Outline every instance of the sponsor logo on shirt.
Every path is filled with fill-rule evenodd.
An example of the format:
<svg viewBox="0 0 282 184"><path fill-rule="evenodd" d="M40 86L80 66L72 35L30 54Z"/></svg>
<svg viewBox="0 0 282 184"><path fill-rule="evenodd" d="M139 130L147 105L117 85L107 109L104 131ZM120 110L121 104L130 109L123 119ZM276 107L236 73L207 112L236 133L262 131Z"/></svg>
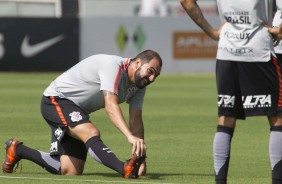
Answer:
<svg viewBox="0 0 282 184"><path fill-rule="evenodd" d="M271 107L271 95L254 95L252 96L248 96L244 97L243 95L242 99L244 108L256 108Z"/></svg>
<svg viewBox="0 0 282 184"><path fill-rule="evenodd" d="M240 11L238 12L228 12L224 14L224 16L227 22L234 24L251 24L251 19L249 15L249 12L245 11Z"/></svg>
<svg viewBox="0 0 282 184"><path fill-rule="evenodd" d="M249 16L235 16L233 17L229 16L225 16L226 21L233 24L251 24Z"/></svg>
<svg viewBox="0 0 282 184"><path fill-rule="evenodd" d="M246 32L236 33L227 31L224 33L224 37L231 40L249 40L251 36L251 33L244 33Z"/></svg>
<svg viewBox="0 0 282 184"><path fill-rule="evenodd" d="M233 108L235 103L235 96L227 95L219 94L218 97L218 107L220 107Z"/></svg>
<svg viewBox="0 0 282 184"><path fill-rule="evenodd" d="M125 100L126 101L127 101L134 95L136 91L136 87L130 87L129 89L128 87L127 94Z"/></svg>
<svg viewBox="0 0 282 184"><path fill-rule="evenodd" d="M222 47L220 46L217 48L223 52L226 52L231 53L236 56L254 57L255 57L254 50L253 48L238 48L226 47Z"/></svg>

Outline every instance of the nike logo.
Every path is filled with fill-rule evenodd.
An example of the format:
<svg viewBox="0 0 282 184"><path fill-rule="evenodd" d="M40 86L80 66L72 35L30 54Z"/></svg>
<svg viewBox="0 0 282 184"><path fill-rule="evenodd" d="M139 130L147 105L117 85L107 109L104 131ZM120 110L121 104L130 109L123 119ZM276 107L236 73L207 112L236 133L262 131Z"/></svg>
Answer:
<svg viewBox="0 0 282 184"><path fill-rule="evenodd" d="M29 43L30 37L29 39L29 35L25 36L22 43L21 48L21 52L23 56L29 58L27 57L32 57L42 52L55 44L59 42L65 38L65 35L63 34L60 35L41 42L32 45Z"/></svg>
<svg viewBox="0 0 282 184"><path fill-rule="evenodd" d="M108 148L102 148L103 151L107 151L107 153L111 153L112 151Z"/></svg>

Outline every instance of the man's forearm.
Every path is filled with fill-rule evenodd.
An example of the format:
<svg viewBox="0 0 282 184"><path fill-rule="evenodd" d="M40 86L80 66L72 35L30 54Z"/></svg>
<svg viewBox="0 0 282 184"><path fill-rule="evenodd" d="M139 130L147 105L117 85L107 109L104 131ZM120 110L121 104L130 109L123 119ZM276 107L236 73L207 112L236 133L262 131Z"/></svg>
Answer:
<svg viewBox="0 0 282 184"><path fill-rule="evenodd" d="M184 9L186 12L191 18L206 34L212 38L214 38L213 32L213 28L211 26L207 21L203 15L201 10L197 3L193 1L181 1L181 4Z"/></svg>

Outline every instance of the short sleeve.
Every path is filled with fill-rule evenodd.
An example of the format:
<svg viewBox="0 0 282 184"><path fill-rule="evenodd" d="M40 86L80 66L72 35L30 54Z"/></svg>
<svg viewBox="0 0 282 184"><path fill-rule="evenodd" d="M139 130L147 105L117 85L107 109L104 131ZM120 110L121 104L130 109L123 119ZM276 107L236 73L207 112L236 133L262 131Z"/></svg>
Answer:
<svg viewBox="0 0 282 184"><path fill-rule="evenodd" d="M112 63L108 61L109 62L104 62L99 69L98 73L100 77L101 85L100 90L104 90L112 92L116 94L117 94L118 90L118 83L121 77L121 73L122 67L120 66L115 62Z"/></svg>

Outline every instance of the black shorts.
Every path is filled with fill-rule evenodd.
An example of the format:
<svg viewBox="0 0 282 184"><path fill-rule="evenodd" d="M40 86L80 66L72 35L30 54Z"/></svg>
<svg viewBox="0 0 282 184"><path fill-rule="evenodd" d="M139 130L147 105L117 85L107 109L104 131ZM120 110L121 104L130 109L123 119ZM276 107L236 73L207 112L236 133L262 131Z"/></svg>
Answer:
<svg viewBox="0 0 282 184"><path fill-rule="evenodd" d="M278 54L276 53L277 58L278 62L279 63L281 68L282 68L282 54Z"/></svg>
<svg viewBox="0 0 282 184"><path fill-rule="evenodd" d="M221 60L217 60L216 67L216 76L218 96L218 115L221 116L234 117L238 119L244 119L248 116L274 116L282 114L282 86L281 69L278 61L276 57L274 57L268 62L240 62Z"/></svg>
<svg viewBox="0 0 282 184"><path fill-rule="evenodd" d="M50 155L68 155L86 161L87 151L84 143L70 136L66 132L68 126L73 127L83 123L90 122L89 115L84 112L75 104L71 101L67 99L56 97L47 97L43 96L41 103L41 111L42 115L51 128L51 142Z"/></svg>

